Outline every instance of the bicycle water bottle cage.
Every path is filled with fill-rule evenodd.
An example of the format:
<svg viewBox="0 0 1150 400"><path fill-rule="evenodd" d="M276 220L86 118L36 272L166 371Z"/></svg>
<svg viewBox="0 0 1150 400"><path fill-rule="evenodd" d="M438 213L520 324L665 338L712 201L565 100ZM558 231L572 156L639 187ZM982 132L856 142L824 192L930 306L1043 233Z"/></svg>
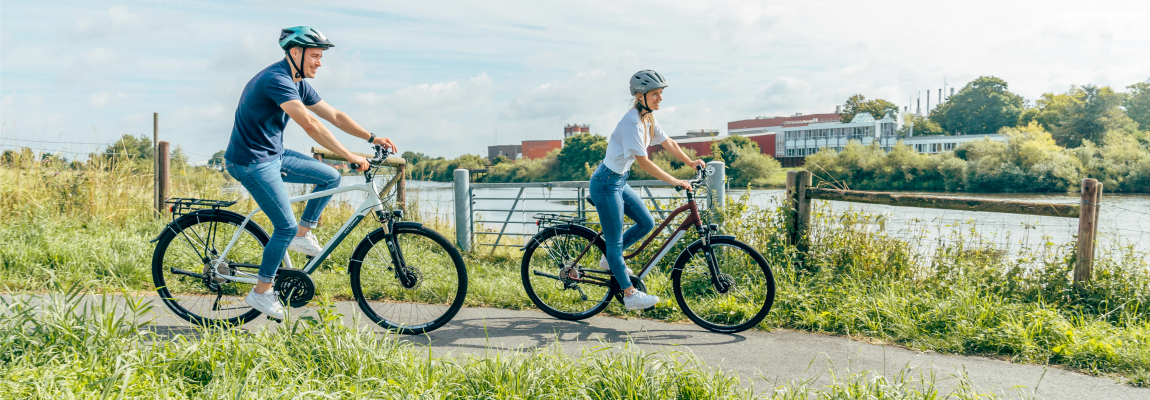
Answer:
<svg viewBox="0 0 1150 400"><path fill-rule="evenodd" d="M542 227L557 225L574 225L581 224L587 219L584 217L580 217L560 214L548 213L538 213L533 216L533 218L537 219L537 226Z"/></svg>
<svg viewBox="0 0 1150 400"><path fill-rule="evenodd" d="M165 201L165 203L170 204L169 209L173 219L184 215L203 210L217 210L234 205L238 201L230 201L188 198L172 198Z"/></svg>

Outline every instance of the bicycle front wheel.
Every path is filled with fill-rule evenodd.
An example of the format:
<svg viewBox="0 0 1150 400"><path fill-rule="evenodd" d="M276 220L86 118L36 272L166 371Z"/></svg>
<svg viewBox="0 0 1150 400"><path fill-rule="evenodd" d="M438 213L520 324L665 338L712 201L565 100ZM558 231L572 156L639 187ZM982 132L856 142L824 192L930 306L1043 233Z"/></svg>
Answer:
<svg viewBox="0 0 1150 400"><path fill-rule="evenodd" d="M349 266L351 288L359 306L367 317L381 327L404 334L420 334L437 329L451 320L463 305L467 289L467 272L461 254L448 240L433 230L420 226L396 224L395 229L395 241L404 262L402 266L395 262L388 248L387 235L379 228L363 239L352 255Z"/></svg>
<svg viewBox="0 0 1150 400"><path fill-rule="evenodd" d="M556 318L567 320L580 320L596 315L608 306L617 286L610 286L614 283L611 272L600 269L598 265L604 251L603 240L595 240L597 236L593 231L572 225L560 225L544 230L532 238L524 249L521 274L527 295L542 311ZM569 279L574 269L582 282ZM575 261L580 254L584 254L576 266ZM588 282L602 282L597 284Z"/></svg>
<svg viewBox="0 0 1150 400"><path fill-rule="evenodd" d="M752 328L762 321L771 309L775 294L775 282L769 265L759 252L752 247L738 240L721 237L712 239L709 253L701 241L697 241L689 246L676 261L672 275L672 283L676 299L684 314L695 323L711 331L723 333L736 333ZM718 279L713 280L707 253L711 254L719 272Z"/></svg>

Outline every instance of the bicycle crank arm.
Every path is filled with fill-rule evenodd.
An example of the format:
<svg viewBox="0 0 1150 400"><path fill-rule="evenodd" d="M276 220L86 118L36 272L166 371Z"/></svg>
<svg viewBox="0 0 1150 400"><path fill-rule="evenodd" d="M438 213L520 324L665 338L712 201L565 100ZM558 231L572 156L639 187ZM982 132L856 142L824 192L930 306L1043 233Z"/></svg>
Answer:
<svg viewBox="0 0 1150 400"><path fill-rule="evenodd" d="M192 277L198 279L202 280L203 276L202 274L189 271L172 267L174 268L170 268L170 271L175 274L183 275Z"/></svg>
<svg viewBox="0 0 1150 400"><path fill-rule="evenodd" d="M533 274L539 276L550 278L556 280L561 281L563 280L559 276L545 273L539 271L533 270Z"/></svg>

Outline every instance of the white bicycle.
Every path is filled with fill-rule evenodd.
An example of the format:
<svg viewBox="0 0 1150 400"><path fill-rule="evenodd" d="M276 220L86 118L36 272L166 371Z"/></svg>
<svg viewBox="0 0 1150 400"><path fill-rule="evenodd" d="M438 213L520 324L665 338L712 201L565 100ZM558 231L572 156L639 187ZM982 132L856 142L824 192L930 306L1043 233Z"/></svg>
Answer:
<svg viewBox="0 0 1150 400"><path fill-rule="evenodd" d="M363 184L342 187L291 198L292 203L352 191L364 191L368 196L315 258L310 256L302 269L292 268L290 257L285 256L274 282L283 303L298 309L312 299L316 290L310 275L366 216L370 215L381 225L362 239L351 255L348 266L352 292L359 306L369 319L384 328L406 334L419 334L435 330L450 321L462 306L467 292L467 272L461 254L445 237L419 223L402 221L403 211L392 209L388 202L399 176L395 175L378 191L374 178L378 169L385 166L393 167L403 159L388 158L388 151L375 145L376 156L370 160ZM256 283L264 246L271 236L251 218L261 210L254 210L246 216L225 209L236 202L186 198L168 200L174 219L153 241L156 245L153 260L153 279L160 297L177 316L198 325L237 326L252 320L261 314L244 302L244 297Z"/></svg>

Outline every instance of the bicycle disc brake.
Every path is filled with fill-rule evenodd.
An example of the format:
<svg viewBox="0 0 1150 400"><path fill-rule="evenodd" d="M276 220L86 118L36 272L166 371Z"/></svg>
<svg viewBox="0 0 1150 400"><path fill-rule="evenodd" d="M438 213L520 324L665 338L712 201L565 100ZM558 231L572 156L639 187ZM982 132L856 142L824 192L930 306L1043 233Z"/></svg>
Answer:
<svg viewBox="0 0 1150 400"><path fill-rule="evenodd" d="M292 268L279 268L277 272L274 285L274 289L278 292L281 302L289 305L294 308L298 308L307 304L315 296L315 286L314 282L308 274L301 270Z"/></svg>

